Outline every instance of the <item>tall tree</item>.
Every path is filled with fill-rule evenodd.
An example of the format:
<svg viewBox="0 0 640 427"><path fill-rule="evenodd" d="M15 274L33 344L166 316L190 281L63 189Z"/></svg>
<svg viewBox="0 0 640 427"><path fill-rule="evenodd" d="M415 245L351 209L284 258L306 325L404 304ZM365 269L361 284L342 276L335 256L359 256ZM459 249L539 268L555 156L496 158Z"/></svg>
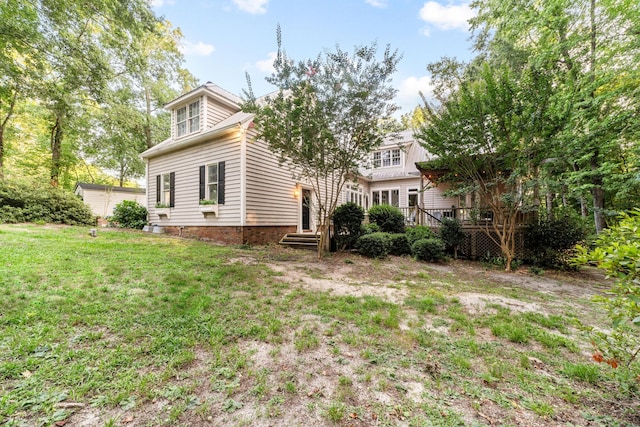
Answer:
<svg viewBox="0 0 640 427"><path fill-rule="evenodd" d="M393 123L392 114L399 108L392 103L396 90L391 87L390 79L401 56L387 47L379 60L376 45L356 47L352 55L336 46L334 51L326 51L315 58L296 63L286 55L281 46L281 34L278 26L278 54L274 62L275 72L266 80L277 87L277 94L256 100L248 78L247 101L243 108L255 114L254 122L257 128L257 137L266 141L282 162L289 166L294 176L311 184L317 197L317 214L320 230L320 241L318 247L318 256L322 257L327 242L329 221L337 205L344 185L349 177L358 176L358 170L372 150L379 146L389 131L388 126Z"/></svg>
<svg viewBox="0 0 640 427"><path fill-rule="evenodd" d="M476 1L473 5L479 12L475 21L477 49L485 53L493 51L496 45L508 43L527 51L530 63L553 64L556 105L565 105L566 122L556 135L558 142L547 156L557 159L567 166L565 174L557 177L560 189L568 186L580 198L587 192L591 197L595 228L599 233L605 226L607 203L606 194L621 190L613 186L616 182L630 182L624 177L610 179L613 174L625 173L615 159L629 158L628 153L640 125L637 113L639 109L638 82L640 75L636 66L640 51L638 26L640 11L634 0L552 0L541 2L530 0L513 1L501 0Z"/></svg>
<svg viewBox="0 0 640 427"><path fill-rule="evenodd" d="M517 73L506 65L492 67L486 61L477 73L462 79L438 110L432 110L424 127L415 135L430 152L438 157L430 166L450 171L446 179L453 182L455 190L461 194L475 194L479 203L491 209L494 214L493 220L485 225L485 233L500 247L506 262L506 270L510 271L511 263L515 256L515 234L518 218L522 211L532 207L531 189L534 184L531 171L536 166L532 162L539 133L540 121L546 114L544 110L549 90L543 90L541 82L544 78L536 70L524 69Z"/></svg>

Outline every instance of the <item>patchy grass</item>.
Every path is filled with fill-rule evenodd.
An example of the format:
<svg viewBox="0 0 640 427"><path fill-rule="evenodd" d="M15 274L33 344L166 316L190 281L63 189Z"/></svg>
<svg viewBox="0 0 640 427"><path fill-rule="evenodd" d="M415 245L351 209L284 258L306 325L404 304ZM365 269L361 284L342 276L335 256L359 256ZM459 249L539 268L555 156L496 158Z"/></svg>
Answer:
<svg viewBox="0 0 640 427"><path fill-rule="evenodd" d="M92 425L190 425L431 425L442 426L491 425L565 426L570 425L632 425L639 422L637 390L618 391L614 379L615 371L593 363L581 331L584 326L606 327L601 314L589 299L600 287L589 278L494 273L468 263L432 266L404 258L369 260L337 254L318 262L311 253L275 248L228 247L134 232L100 230L98 238L89 237L85 228L20 225L0 228L0 423L10 426L53 425L56 421Z"/></svg>

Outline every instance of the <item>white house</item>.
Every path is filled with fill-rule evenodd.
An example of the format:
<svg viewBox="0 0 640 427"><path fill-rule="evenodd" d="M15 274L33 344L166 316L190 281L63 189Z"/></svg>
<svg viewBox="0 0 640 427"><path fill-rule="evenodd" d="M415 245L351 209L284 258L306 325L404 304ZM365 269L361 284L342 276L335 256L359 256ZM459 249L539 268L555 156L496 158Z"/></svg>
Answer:
<svg viewBox="0 0 640 427"><path fill-rule="evenodd" d="M277 242L287 233L315 232L316 222L313 202L316 197L310 185L293 179L289 169L280 165L275 154L270 151L267 142L256 140L252 121L253 115L241 111L239 98L210 82L166 104L171 113L171 137L141 154L146 163L147 189L147 203L150 222L163 228L165 232L183 236L211 239L234 244ZM353 201L368 209L371 205L387 203L404 209L410 222L410 208L423 205L451 207L451 201L441 197L441 189L430 189L423 193L425 183L414 162L427 160L426 152L412 137L411 132L404 132L400 141L389 141L372 154L370 168L363 172L357 183L347 185L342 195L342 202ZM440 194L427 196L427 191Z"/></svg>

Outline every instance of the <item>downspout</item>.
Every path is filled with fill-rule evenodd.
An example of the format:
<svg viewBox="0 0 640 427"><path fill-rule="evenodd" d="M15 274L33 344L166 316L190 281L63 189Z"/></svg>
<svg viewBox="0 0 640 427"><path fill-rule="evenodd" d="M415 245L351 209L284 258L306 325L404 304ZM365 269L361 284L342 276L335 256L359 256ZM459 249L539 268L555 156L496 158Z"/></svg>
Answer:
<svg viewBox="0 0 640 427"><path fill-rule="evenodd" d="M247 161L247 130L252 121L240 126L240 225L243 229L246 225L246 189L246 177L247 169L246 165Z"/></svg>

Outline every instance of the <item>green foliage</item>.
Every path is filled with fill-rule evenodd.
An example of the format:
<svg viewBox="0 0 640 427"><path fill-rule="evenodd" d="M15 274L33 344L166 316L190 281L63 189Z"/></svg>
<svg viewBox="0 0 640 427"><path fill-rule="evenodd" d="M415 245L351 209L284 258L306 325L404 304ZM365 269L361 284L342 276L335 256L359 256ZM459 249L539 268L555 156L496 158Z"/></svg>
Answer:
<svg viewBox="0 0 640 427"><path fill-rule="evenodd" d="M367 223L362 226L361 230L362 234L369 234L374 233L381 232L381 228L376 224L372 223Z"/></svg>
<svg viewBox="0 0 640 427"><path fill-rule="evenodd" d="M147 224L147 209L142 205L134 201L125 200L115 206L111 220L111 221L116 223L118 226L126 228L141 229Z"/></svg>
<svg viewBox="0 0 640 427"><path fill-rule="evenodd" d="M365 234L359 238L356 245L359 252L364 256L372 258L383 258L388 255L391 247L391 241L388 233L380 232L374 232L376 233Z"/></svg>
<svg viewBox="0 0 640 427"><path fill-rule="evenodd" d="M572 255L571 250L578 243L586 238L586 227L584 221L577 215L567 210L561 212L555 217L551 219L544 218L535 223L528 224L525 229L525 242L524 246L526 251L525 255L528 261L535 265L544 267L559 268L567 267L569 264L569 260Z"/></svg>
<svg viewBox="0 0 640 427"><path fill-rule="evenodd" d="M425 238L415 241L411 246L411 253L416 259L426 261L439 261L445 258L445 247L443 241L437 238Z"/></svg>
<svg viewBox="0 0 640 427"><path fill-rule="evenodd" d="M311 59L297 62L288 57L282 47L280 26L277 30L278 49L274 65L275 72L265 80L276 86L276 93L262 98L257 103L248 76L247 80L249 87L245 94L247 101L243 106L244 111L254 113L255 138L266 141L282 163L288 165L294 177L309 180L315 193L321 195L316 201L317 205L319 228L325 231L342 194L338 191L324 191L329 187L342 188L349 175L358 176L361 163L389 134L397 132L397 126L392 114L399 108L392 102L397 91L391 85L391 78L402 55L388 46L379 58L376 44L355 47L352 54L336 47L334 51L326 51ZM323 254L326 235L323 231L318 246L319 257Z"/></svg>
<svg viewBox="0 0 640 427"><path fill-rule="evenodd" d="M336 243L338 249L342 250L353 247L362 233L362 223L364 219L364 210L357 204L350 202L337 207L333 214L333 220Z"/></svg>
<svg viewBox="0 0 640 427"><path fill-rule="evenodd" d="M442 225L439 231L440 236L444 243L446 250L452 252L457 258L457 251L460 245L464 244L465 238L465 234L460 223L457 219L446 218L442 221Z"/></svg>
<svg viewBox="0 0 640 427"><path fill-rule="evenodd" d="M411 254L411 247L408 239L406 234L402 233L397 233L393 234L389 234L390 247L389 252L392 255L400 256L404 255Z"/></svg>
<svg viewBox="0 0 640 427"><path fill-rule="evenodd" d="M618 225L607 230L600 234L595 243L595 248L591 249L577 245L578 254L574 260L577 265L594 264L609 276L615 279L615 283L608 293L596 298L606 309L612 321L613 332L609 333L597 331L592 333L593 342L598 352L597 361L604 362L615 368L621 365L636 375L640 374L640 364L637 357L640 350L640 209L635 209L631 213L623 215Z"/></svg>
<svg viewBox="0 0 640 427"><path fill-rule="evenodd" d="M37 187L4 181L0 181L0 222L7 223L34 222L67 224L72 225L90 225L95 224L95 218L87 205L70 192L45 185L41 187Z"/></svg>
<svg viewBox="0 0 640 427"><path fill-rule="evenodd" d="M407 228L406 233L408 240L410 245L421 239L432 239L438 236L432 231L430 227L421 225L416 226Z"/></svg>
<svg viewBox="0 0 640 427"><path fill-rule="evenodd" d="M370 222L378 225L382 232L391 233L404 233L405 229L404 216L402 212L399 208L386 204L381 205L376 205L371 207L368 212L369 220Z"/></svg>

